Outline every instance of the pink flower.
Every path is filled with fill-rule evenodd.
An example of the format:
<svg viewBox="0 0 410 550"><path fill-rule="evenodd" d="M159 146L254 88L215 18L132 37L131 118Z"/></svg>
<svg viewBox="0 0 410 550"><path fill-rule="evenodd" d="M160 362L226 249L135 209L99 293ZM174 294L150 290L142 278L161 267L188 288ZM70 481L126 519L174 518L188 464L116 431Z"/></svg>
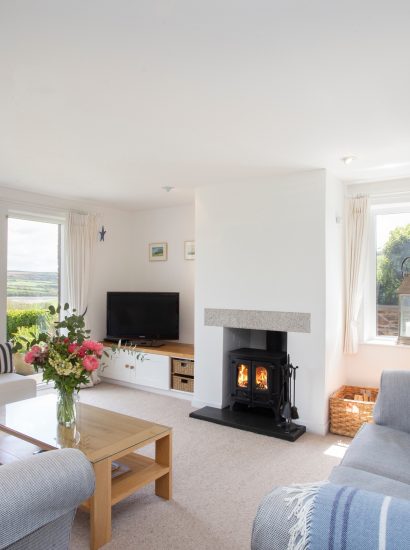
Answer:
<svg viewBox="0 0 410 550"><path fill-rule="evenodd" d="M87 351L91 351L99 355L101 355L103 350L103 344L92 340L86 340L83 342L83 346Z"/></svg>
<svg viewBox="0 0 410 550"><path fill-rule="evenodd" d="M78 348L77 353L77 354L79 357L84 358L86 354L86 350L83 345L82 346Z"/></svg>
<svg viewBox="0 0 410 550"><path fill-rule="evenodd" d="M99 362L97 358L91 355L88 355L83 358L82 363L84 367L87 371L92 371L96 370L99 366Z"/></svg>
<svg viewBox="0 0 410 550"><path fill-rule="evenodd" d="M32 364L34 361L35 357L32 351L31 350L27 352L24 357L24 361L29 364Z"/></svg>
<svg viewBox="0 0 410 550"><path fill-rule="evenodd" d="M32 364L41 355L42 351L41 347L37 345L34 345L25 355L24 359L26 363Z"/></svg>
<svg viewBox="0 0 410 550"><path fill-rule="evenodd" d="M71 354L76 353L78 348L79 348L78 344L74 343L70 343L67 348L69 353Z"/></svg>

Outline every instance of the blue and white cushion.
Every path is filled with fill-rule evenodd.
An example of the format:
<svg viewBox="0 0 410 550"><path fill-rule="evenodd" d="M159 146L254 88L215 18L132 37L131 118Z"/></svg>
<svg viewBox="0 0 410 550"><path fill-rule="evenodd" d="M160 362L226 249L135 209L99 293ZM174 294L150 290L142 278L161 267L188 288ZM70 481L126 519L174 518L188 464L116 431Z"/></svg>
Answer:
<svg viewBox="0 0 410 550"><path fill-rule="evenodd" d="M10 373L14 373L13 358L12 351L12 347L10 343L6 343L4 344L0 344L0 374Z"/></svg>

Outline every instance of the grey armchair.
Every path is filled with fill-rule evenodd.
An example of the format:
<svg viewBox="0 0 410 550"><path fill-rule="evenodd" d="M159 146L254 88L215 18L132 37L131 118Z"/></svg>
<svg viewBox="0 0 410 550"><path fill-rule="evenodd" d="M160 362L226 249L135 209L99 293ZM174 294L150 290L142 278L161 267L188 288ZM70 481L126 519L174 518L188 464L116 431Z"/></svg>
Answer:
<svg viewBox="0 0 410 550"><path fill-rule="evenodd" d="M78 505L93 495L95 482L93 469L83 453L75 449L64 449L62 450L50 451L10 464L0 466L0 549L20 550L27 549L33 550L68 549L72 523Z"/></svg>

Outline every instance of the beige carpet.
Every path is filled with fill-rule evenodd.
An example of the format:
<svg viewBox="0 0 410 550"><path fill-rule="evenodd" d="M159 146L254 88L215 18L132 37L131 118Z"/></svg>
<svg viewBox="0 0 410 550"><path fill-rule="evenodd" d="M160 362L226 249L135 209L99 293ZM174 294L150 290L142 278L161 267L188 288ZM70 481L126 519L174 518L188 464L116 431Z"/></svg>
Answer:
<svg viewBox="0 0 410 550"><path fill-rule="evenodd" d="M188 414L192 410L190 402L108 384L101 385L81 391L80 399L84 402L174 427L174 499L167 502L154 495L152 484L113 507L113 538L105 549L173 550L249 550L253 518L260 500L273 486L325 479L340 459L334 456L351 440L331 435L323 437L305 433L295 444L190 418ZM78 511L74 524L70 549L89 549L88 518L84 512Z"/></svg>

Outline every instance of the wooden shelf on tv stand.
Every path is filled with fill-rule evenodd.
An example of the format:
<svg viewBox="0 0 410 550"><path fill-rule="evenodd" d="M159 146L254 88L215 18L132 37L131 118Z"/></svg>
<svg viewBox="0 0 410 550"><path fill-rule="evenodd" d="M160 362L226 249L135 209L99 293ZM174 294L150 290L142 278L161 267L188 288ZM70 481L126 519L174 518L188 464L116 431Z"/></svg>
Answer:
<svg viewBox="0 0 410 550"><path fill-rule="evenodd" d="M160 347L142 346L137 346L132 348L145 353L157 355L161 355L170 357L174 357L192 360L194 360L194 348L193 344L180 343L174 342L161 342L162 345ZM104 340L103 342L105 346L115 346L118 344ZM131 346L127 346L123 345L119 347L126 349Z"/></svg>

